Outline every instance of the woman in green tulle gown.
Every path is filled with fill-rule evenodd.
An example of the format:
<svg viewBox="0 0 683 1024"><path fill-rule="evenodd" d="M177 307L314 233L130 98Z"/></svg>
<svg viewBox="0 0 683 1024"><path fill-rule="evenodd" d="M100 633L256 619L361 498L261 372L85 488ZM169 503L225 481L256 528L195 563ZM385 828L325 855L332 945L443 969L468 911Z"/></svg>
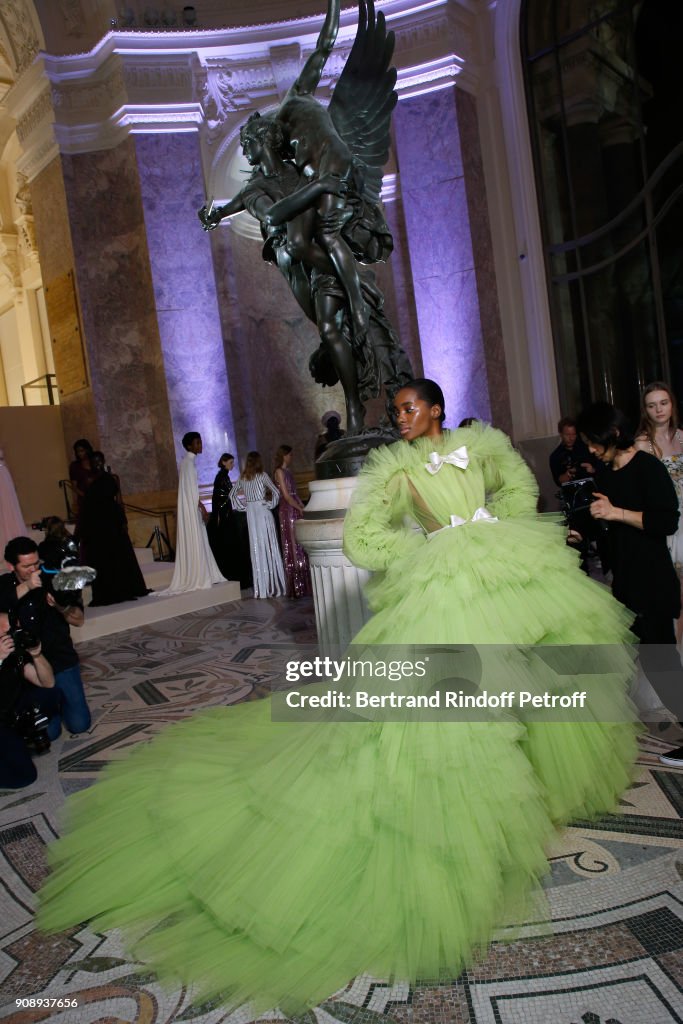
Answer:
<svg viewBox="0 0 683 1024"><path fill-rule="evenodd" d="M606 680L610 710L604 721L521 723L506 714L488 721L273 722L268 700L205 712L169 729L108 770L96 786L69 799L66 836L52 847L53 872L42 892L39 924L53 931L91 918L96 929L124 926L133 951L164 979L199 983L203 992L235 1005L250 1001L254 1012L277 1006L290 1013L315 1005L362 972L410 980L454 976L487 946L496 927L522 911L547 866L544 851L558 823L612 809L628 784L635 751L635 729L625 691L630 669L626 615L609 593L581 574L558 526L535 517L536 489L531 473L502 433L480 424L450 433L442 429L444 399L434 382L416 381L396 395L397 422L404 440L369 455L345 526L345 547L352 561L376 571L369 590L374 616L355 640L355 644L438 644L513 645L505 666L516 683L547 685L533 654L539 644L609 645L612 673ZM564 676L563 688L582 688Z"/></svg>

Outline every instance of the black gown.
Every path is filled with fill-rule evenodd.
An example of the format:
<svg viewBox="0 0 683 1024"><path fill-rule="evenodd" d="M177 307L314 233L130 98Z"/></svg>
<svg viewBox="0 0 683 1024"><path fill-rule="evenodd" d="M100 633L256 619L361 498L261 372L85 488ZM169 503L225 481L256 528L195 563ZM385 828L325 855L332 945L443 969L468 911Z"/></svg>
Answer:
<svg viewBox="0 0 683 1024"><path fill-rule="evenodd" d="M97 570L97 576L92 585L92 606L108 605L136 599L149 593L128 534L124 510L118 500L119 488L116 478L106 472L94 478L81 500L81 508L79 520L83 561Z"/></svg>
<svg viewBox="0 0 683 1024"><path fill-rule="evenodd" d="M226 579L239 580L241 588L250 588L253 584L246 513L232 508L230 497L233 486L228 470L221 468L215 478L212 499L212 510L207 529L212 552L221 572Z"/></svg>

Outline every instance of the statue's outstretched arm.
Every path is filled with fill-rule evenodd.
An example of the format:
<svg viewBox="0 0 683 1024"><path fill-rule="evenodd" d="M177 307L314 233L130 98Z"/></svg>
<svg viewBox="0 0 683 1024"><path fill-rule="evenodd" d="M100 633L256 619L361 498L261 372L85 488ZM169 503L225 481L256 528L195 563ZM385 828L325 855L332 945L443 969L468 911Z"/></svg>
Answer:
<svg viewBox="0 0 683 1024"><path fill-rule="evenodd" d="M290 88L283 102L287 101L292 95L313 94L318 86L326 62L333 49L338 32L340 16L340 0L328 0L327 15L316 44L316 48L310 56L296 80Z"/></svg>
<svg viewBox="0 0 683 1024"><path fill-rule="evenodd" d="M271 207L265 220L268 225L278 226L287 223L317 202L321 195L328 193L340 196L345 195L348 190L348 184L337 175L327 174L298 189L290 195L278 201Z"/></svg>
<svg viewBox="0 0 683 1024"><path fill-rule="evenodd" d="M237 213L244 211L246 207L243 200L242 193L240 192L224 206L214 207L212 204L208 206L204 206L198 211L198 215L203 227L206 231L215 229L222 220Z"/></svg>

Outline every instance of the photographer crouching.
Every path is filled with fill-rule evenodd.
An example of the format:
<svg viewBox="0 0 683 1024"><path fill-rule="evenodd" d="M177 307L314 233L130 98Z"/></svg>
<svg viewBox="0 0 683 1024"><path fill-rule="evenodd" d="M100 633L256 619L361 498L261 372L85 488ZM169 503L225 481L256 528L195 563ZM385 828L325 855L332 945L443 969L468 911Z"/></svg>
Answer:
<svg viewBox="0 0 683 1024"><path fill-rule="evenodd" d="M86 731L91 727L91 714L86 700L80 672L79 658L71 639L70 626L81 626L85 620L80 590L68 595L53 591L51 574L41 569L38 547L29 537L18 537L9 541L4 552L5 561L12 567L12 572L0 576L0 609L14 614L20 625L38 638L42 645L42 650L54 673L54 682L61 699L61 714L65 726L72 735ZM58 716L49 723L49 738L55 739L61 730Z"/></svg>
<svg viewBox="0 0 683 1024"><path fill-rule="evenodd" d="M54 676L50 665L42 652L40 642L16 625L12 628L8 614L0 611L0 788L16 789L28 786L36 780L37 772L31 756L31 746L35 753L44 753L50 746L47 727L50 719L59 721L60 697L54 686Z"/></svg>

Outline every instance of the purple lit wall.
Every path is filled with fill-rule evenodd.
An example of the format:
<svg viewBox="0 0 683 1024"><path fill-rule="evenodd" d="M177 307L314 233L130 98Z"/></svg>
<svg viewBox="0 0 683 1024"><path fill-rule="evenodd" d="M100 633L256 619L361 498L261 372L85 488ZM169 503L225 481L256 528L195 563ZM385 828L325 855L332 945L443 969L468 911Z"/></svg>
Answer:
<svg viewBox="0 0 683 1024"><path fill-rule="evenodd" d="M425 376L436 379L445 393L448 426L455 427L463 417L470 416L491 420L491 409L473 244L462 148L464 143L456 103L456 89L450 88L400 101L394 115L399 181L403 204ZM489 299L497 304L495 294Z"/></svg>
<svg viewBox="0 0 683 1024"><path fill-rule="evenodd" d="M200 431L204 444L204 457L197 463L200 481L208 482L214 478L218 458L222 452L235 447L235 435L209 236L201 230L196 212L205 200L198 137L195 133L137 135L135 141L155 298L176 452L179 460L184 453L179 440L189 430Z"/></svg>

